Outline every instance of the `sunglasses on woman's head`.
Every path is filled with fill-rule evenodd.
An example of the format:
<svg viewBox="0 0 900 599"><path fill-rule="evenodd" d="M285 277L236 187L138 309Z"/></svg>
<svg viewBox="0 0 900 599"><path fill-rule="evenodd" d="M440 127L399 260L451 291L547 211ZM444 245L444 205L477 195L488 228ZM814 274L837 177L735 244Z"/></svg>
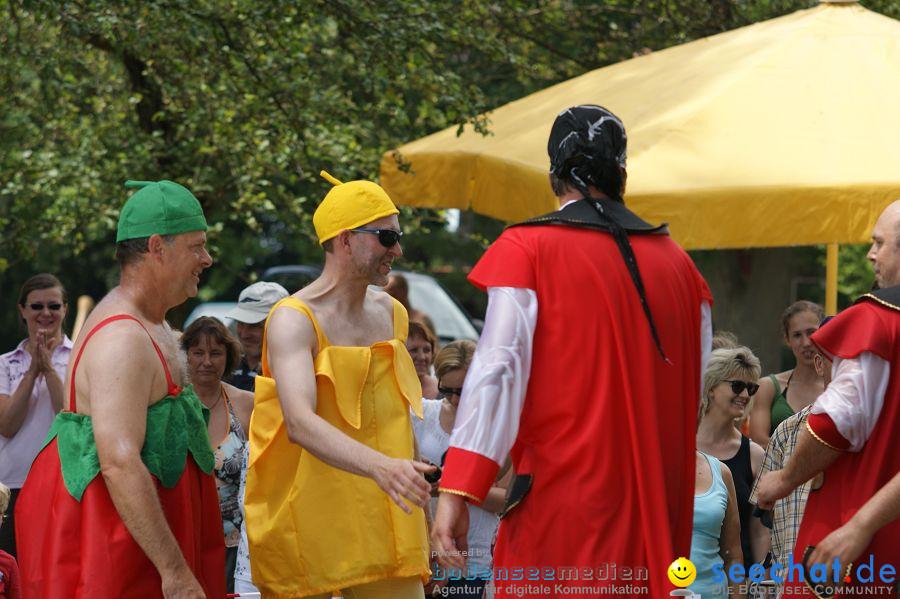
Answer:
<svg viewBox="0 0 900 599"><path fill-rule="evenodd" d="M375 229L361 227L350 230L353 232L360 232L373 234L377 235L380 244L386 248L390 248L397 244L403 235L403 232L390 229Z"/></svg>
<svg viewBox="0 0 900 599"><path fill-rule="evenodd" d="M46 306L49 310L54 311L59 311L62 307L63 304L59 303L51 303L47 304L39 303L32 303L27 306L34 311L42 311Z"/></svg>
<svg viewBox="0 0 900 599"><path fill-rule="evenodd" d="M739 395L745 388L747 391L749 396L753 396L759 389L759 384L737 380L726 380L722 382L730 383L731 389L735 395Z"/></svg>

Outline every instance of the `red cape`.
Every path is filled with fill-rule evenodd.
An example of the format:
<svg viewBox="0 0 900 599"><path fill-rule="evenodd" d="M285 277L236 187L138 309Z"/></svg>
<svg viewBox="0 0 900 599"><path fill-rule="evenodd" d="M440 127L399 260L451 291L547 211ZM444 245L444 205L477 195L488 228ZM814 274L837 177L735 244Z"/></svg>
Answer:
<svg viewBox="0 0 900 599"><path fill-rule="evenodd" d="M523 501L502 521L494 556L494 575L516 578L516 568L538 568L538 578L529 577L527 569L519 582L496 580L497 597L555 597L555 586L649 586L649 596L661 596L673 588L665 573L671 561L689 555L692 521L696 416L699 397L701 301L712 302L709 290L686 253L665 235L631 235L631 241L668 363L662 360L654 343L634 285L611 235L594 230L552 225L511 228L505 231L474 268L469 278L477 286L530 288L538 294L538 313L530 377L517 440L511 453L517 473L534 475L533 487ZM478 472L473 472L471 487L463 468L453 470L449 453L443 484L480 496ZM577 568L577 580L561 583L558 576L567 568ZM451 449L463 461L463 452Z"/></svg>

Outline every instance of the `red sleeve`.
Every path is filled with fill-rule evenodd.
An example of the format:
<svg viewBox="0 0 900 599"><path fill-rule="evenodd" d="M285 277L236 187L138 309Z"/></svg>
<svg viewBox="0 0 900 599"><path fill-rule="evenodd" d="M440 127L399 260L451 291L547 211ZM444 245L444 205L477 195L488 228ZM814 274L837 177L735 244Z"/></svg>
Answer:
<svg viewBox="0 0 900 599"><path fill-rule="evenodd" d="M831 417L824 413L820 413L816 414L810 413L807 419L807 430L820 442L834 449L845 451L850 447L850 442L841 435Z"/></svg>
<svg viewBox="0 0 900 599"><path fill-rule="evenodd" d="M3 592L2 596L8 599L21 599L21 591L19 570L15 558L6 552L0 551L0 573L2 573L2 580L0 580L0 592Z"/></svg>
<svg viewBox="0 0 900 599"><path fill-rule="evenodd" d="M894 328L885 324L883 320L887 310L870 301L862 301L841 312L825 325L813 334L811 338L814 344L827 354L845 359L855 358L864 352L870 352L889 362L893 361L895 342L893 335Z"/></svg>
<svg viewBox="0 0 900 599"><path fill-rule="evenodd" d="M440 491L460 495L478 505L483 502L494 481L499 470L499 464L484 456L461 448L449 447L444 464L444 468L440 484Z"/></svg>
<svg viewBox="0 0 900 599"><path fill-rule="evenodd" d="M533 253L528 246L527 241L518 230L506 230L488 249L472 270L468 276L469 281L478 288L485 290L489 287L502 287L525 288L537 290L534 269Z"/></svg>

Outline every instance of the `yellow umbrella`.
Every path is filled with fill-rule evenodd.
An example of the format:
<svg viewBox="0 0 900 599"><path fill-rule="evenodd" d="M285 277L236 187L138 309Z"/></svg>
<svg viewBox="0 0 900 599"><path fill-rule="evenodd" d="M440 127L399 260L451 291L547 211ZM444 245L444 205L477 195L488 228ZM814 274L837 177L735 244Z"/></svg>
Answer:
<svg viewBox="0 0 900 599"><path fill-rule="evenodd" d="M498 108L490 114L491 136L448 129L402 146L398 151L411 169L399 169L393 152L386 153L381 164L381 182L398 204L463 208L512 222L549 211L557 205L548 185L546 143L554 116L568 106L583 103L601 103L622 118L629 133L627 204L649 222L668 222L674 238L687 249L768 247L827 243L833 256L829 269L836 274L836 244L866 242L880 210L900 194L900 117L896 108L900 90L900 23L850 2L827 2L819 6L598 69Z"/></svg>

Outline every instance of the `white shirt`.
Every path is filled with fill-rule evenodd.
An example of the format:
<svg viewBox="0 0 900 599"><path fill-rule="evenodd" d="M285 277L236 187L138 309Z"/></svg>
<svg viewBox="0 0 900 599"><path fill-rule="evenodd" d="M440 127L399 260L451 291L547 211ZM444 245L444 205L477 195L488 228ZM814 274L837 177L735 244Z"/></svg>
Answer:
<svg viewBox="0 0 900 599"><path fill-rule="evenodd" d="M28 402L27 414L19 430L11 437L0 436L0 480L10 488L17 489L22 487L34 459L42 447L49 429L56 415L45 378L38 375ZM32 356L25 350L26 338L12 351L0 356L0 395L10 396L6 401L11 401L11 397L24 378L31 364ZM73 342L65 335L63 340L55 349L51 358L54 369L61 379L64 379Z"/></svg>

